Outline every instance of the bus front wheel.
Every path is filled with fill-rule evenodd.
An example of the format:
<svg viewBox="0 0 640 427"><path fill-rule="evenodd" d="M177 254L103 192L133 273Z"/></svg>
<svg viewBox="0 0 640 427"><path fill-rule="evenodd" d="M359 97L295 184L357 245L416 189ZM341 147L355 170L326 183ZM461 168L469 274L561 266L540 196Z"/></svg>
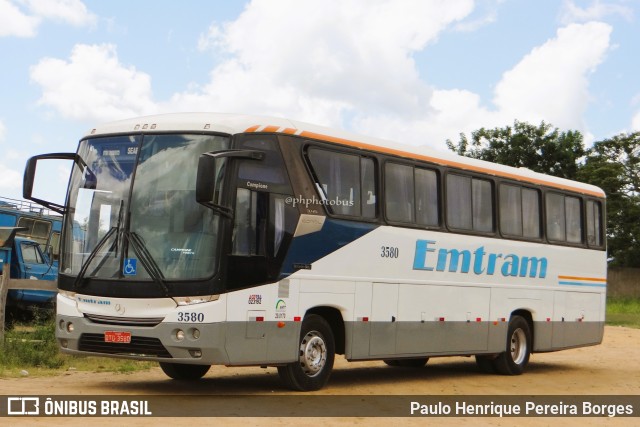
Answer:
<svg viewBox="0 0 640 427"><path fill-rule="evenodd" d="M159 364L164 373L171 378L177 380L197 380L203 377L210 369L210 365L204 365L182 364L174 363L160 362Z"/></svg>
<svg viewBox="0 0 640 427"><path fill-rule="evenodd" d="M313 314L305 317L302 323L298 351L298 360L285 366L278 367L279 376L286 386L294 390L303 391L312 391L321 389L327 382L330 376L333 366L335 355L335 346L333 334L330 326L323 317Z"/></svg>
<svg viewBox="0 0 640 427"><path fill-rule="evenodd" d="M508 328L506 346L506 350L493 360L493 365L497 373L505 375L517 375L522 374L529 360L532 346L532 337L530 327L527 321L522 317L517 315L512 317L509 323Z"/></svg>

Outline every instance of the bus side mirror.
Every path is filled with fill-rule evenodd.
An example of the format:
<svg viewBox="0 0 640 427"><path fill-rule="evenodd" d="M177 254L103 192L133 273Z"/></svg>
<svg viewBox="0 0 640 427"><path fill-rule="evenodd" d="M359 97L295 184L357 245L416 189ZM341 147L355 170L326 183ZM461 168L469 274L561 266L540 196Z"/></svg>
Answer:
<svg viewBox="0 0 640 427"><path fill-rule="evenodd" d="M230 160L236 158L245 159L262 160L264 157L264 153L260 151L235 149L236 150L228 150L204 153L199 156L196 186L196 201L201 204L227 217L232 217L233 212L231 208L222 204L221 194L223 186Z"/></svg>
<svg viewBox="0 0 640 427"><path fill-rule="evenodd" d="M199 158L198 164L196 186L196 200L197 202L206 206L216 202L215 193L216 195L216 175L211 171L216 171L216 158L205 154L202 154ZM223 159L219 159L221 164Z"/></svg>
<svg viewBox="0 0 640 427"><path fill-rule="evenodd" d="M38 162L45 160L71 160L86 173L84 178L88 185L93 185L95 189L96 181L95 175L90 171L85 163L77 153L51 153L30 157L26 163L23 181L23 198L30 200L61 214L65 214L67 207L61 204L41 199L33 194Z"/></svg>

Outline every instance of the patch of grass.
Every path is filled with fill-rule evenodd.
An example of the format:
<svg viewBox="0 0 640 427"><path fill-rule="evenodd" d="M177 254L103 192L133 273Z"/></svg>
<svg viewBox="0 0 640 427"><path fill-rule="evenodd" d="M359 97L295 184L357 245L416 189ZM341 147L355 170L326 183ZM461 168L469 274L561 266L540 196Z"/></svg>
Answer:
<svg viewBox="0 0 640 427"><path fill-rule="evenodd" d="M6 331L4 344L0 342L0 377L16 377L21 376L21 371L27 371L30 376L40 376L55 375L63 371L73 370L78 371L127 373L149 369L157 365L152 362L67 355L60 353L55 336L55 321L53 317L45 319L34 319L28 324L14 324L10 330Z"/></svg>
<svg viewBox="0 0 640 427"><path fill-rule="evenodd" d="M640 299L624 297L618 297L614 298L607 298L606 315L606 324L609 325L624 326L636 328L640 328Z"/></svg>

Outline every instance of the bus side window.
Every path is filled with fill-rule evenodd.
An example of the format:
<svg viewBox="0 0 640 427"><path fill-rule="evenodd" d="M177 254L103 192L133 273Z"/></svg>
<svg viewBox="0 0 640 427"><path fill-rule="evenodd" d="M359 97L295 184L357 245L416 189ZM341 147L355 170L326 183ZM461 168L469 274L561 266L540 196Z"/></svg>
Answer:
<svg viewBox="0 0 640 427"><path fill-rule="evenodd" d="M508 184L501 184L499 188L500 190L500 229L503 234L509 236L529 238L540 238L540 207L538 191L516 185Z"/></svg>
<svg viewBox="0 0 640 427"><path fill-rule="evenodd" d="M439 225L438 183L438 179L436 171L419 168L415 168L415 194L416 222L421 225L434 226Z"/></svg>
<svg viewBox="0 0 640 427"><path fill-rule="evenodd" d="M237 191L233 237L233 245L232 254L244 256L265 255L265 247L267 216L267 211L268 193L262 193L238 187Z"/></svg>
<svg viewBox="0 0 640 427"><path fill-rule="evenodd" d="M586 205L587 207L587 241L590 246L602 246L602 231L601 233L602 216L601 203L599 202L589 200Z"/></svg>
<svg viewBox="0 0 640 427"><path fill-rule="evenodd" d="M482 232L489 232L493 231L493 194L491 181L453 174L448 174L446 181L447 207L447 224L451 227L457 229L470 230Z"/></svg>
<svg viewBox="0 0 640 427"><path fill-rule="evenodd" d="M546 197L547 235L549 240L559 242L578 243L582 242L581 200L577 197L567 196L555 193L547 193Z"/></svg>
<svg viewBox="0 0 640 427"><path fill-rule="evenodd" d="M361 193L362 197L362 216L366 218L376 218L376 205L377 197L376 192L375 169L375 164L372 158L363 158L361 160L361 185L362 189Z"/></svg>
<svg viewBox="0 0 640 427"><path fill-rule="evenodd" d="M365 199L368 195L361 195L362 176L360 170L360 156L313 148L308 151L308 157L317 179L318 189L326 207L333 214L349 216L360 216L362 212L361 205L362 201L371 199Z"/></svg>
<svg viewBox="0 0 640 427"><path fill-rule="evenodd" d="M277 256L286 232L285 225L285 217L286 213L285 196L264 192L254 191L238 187L237 191L232 246L232 255L241 256Z"/></svg>
<svg viewBox="0 0 640 427"><path fill-rule="evenodd" d="M394 163L387 163L385 166L385 206L387 218L391 221L410 223L414 222L414 184L413 167Z"/></svg>

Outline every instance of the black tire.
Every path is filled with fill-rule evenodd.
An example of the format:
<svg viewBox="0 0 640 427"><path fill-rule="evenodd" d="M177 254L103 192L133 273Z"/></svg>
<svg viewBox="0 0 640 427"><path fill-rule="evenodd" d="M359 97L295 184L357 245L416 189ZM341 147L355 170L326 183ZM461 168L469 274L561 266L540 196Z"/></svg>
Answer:
<svg viewBox="0 0 640 427"><path fill-rule="evenodd" d="M284 366L278 367L278 372L281 379L288 388L299 391L313 391L321 389L328 381L333 367L335 355L335 345L334 338L331 328L323 317L311 314L305 317L302 323L299 344L299 360Z"/></svg>
<svg viewBox="0 0 640 427"><path fill-rule="evenodd" d="M506 345L506 351L498 355L493 362L494 367L497 373L504 375L518 375L522 374L528 363L530 357L532 345L532 337L530 327L527 321L523 317L515 315L509 321Z"/></svg>
<svg viewBox="0 0 640 427"><path fill-rule="evenodd" d="M161 362L159 364L164 373L171 378L177 380L189 380L191 381L201 379L209 370L211 365L204 365L184 364Z"/></svg>
<svg viewBox="0 0 640 427"><path fill-rule="evenodd" d="M423 357L425 358L419 358L397 359L393 359L383 360L388 366L397 367L417 368L421 368L425 366L430 358Z"/></svg>
<svg viewBox="0 0 640 427"><path fill-rule="evenodd" d="M476 355L475 358L477 366L485 373L496 374L496 369L494 364L495 356Z"/></svg>

